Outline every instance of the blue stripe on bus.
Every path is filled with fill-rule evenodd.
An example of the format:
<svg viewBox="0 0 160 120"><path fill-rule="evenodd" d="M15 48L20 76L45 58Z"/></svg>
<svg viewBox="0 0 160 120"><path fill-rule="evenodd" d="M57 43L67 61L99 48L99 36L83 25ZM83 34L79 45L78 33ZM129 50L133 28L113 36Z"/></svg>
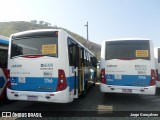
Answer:
<svg viewBox="0 0 160 120"><path fill-rule="evenodd" d="M58 78L49 78L47 79L52 80L52 83L45 83L45 79L44 81L45 78L41 77L25 77L25 83L19 83L18 80L19 82L19 77L11 77L10 82L11 80L11 89L13 90L28 91L46 92L56 92L58 82ZM66 78L67 86L70 86L70 91L74 89L75 87L74 76L70 77L68 77ZM76 88L78 88L78 77L76 77ZM51 88L53 88L49 90L45 90L45 88L47 89Z"/></svg>
<svg viewBox="0 0 160 120"><path fill-rule="evenodd" d="M0 43L9 44L9 41L1 39L0 38Z"/></svg>
<svg viewBox="0 0 160 120"><path fill-rule="evenodd" d="M5 83L5 81L4 77L0 77L0 88L4 88L3 87Z"/></svg>
<svg viewBox="0 0 160 120"><path fill-rule="evenodd" d="M52 81L52 83L47 83L50 82L46 80L46 81L44 80L48 78L38 77L25 77L25 83L19 83L19 77L11 77L10 82L11 80L11 89L14 90L26 91L30 91L45 92L52 92L56 91L57 86L58 82L58 78L49 78L47 79Z"/></svg>
<svg viewBox="0 0 160 120"><path fill-rule="evenodd" d="M25 77L25 83L19 83L18 80L19 82L19 77L11 77L10 82L11 80L11 89L13 90L28 91L46 92L55 92L57 88L58 80L58 78L49 78L47 79L52 80L52 83L45 83L44 77ZM76 76L76 83L74 82L75 80L74 76L70 76L72 77L68 77L66 78L67 86L69 86L71 92L75 87L75 83L76 85L76 89L78 89L78 76ZM85 73L85 81L88 80L89 74L87 73ZM44 90L45 88L47 89L51 88L53 89L48 90Z"/></svg>
<svg viewBox="0 0 160 120"><path fill-rule="evenodd" d="M151 76L149 75L121 75L121 79L115 79L115 75L111 74L108 74L106 75L107 85L115 85L130 86L149 86Z"/></svg>

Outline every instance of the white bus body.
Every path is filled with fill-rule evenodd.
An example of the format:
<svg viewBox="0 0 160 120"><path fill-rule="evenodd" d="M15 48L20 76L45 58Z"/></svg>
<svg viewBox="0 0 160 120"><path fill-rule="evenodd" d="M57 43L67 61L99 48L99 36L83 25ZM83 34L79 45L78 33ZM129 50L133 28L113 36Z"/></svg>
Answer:
<svg viewBox="0 0 160 120"><path fill-rule="evenodd" d="M16 100L37 101L50 102L65 103L72 102L74 98L78 98L78 94L86 94L86 87L89 80L89 74L90 70L95 68L91 66L84 67L85 62L89 62L89 59L93 59L94 54L87 49L78 42L66 32L60 29L49 29L47 30L35 30L18 33L12 35L10 39L9 48L8 64L8 68L10 71L10 76L11 88L7 88L7 95L10 100Z"/></svg>
<svg viewBox="0 0 160 120"><path fill-rule="evenodd" d="M104 41L102 45L101 52L101 62L100 66L101 72L101 78L100 91L102 92L115 93L119 93L140 94L147 94L154 95L155 93L156 88L155 81L155 64L153 48L152 41L147 39L129 38L131 39L119 39Z"/></svg>

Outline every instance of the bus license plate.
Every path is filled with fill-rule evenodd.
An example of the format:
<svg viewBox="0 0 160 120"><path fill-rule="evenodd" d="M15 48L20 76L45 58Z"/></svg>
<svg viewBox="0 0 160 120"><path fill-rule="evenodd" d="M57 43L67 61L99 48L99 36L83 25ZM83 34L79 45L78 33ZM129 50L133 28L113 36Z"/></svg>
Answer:
<svg viewBox="0 0 160 120"><path fill-rule="evenodd" d="M122 89L122 92L127 93L132 93L132 89Z"/></svg>
<svg viewBox="0 0 160 120"><path fill-rule="evenodd" d="M38 96L27 96L27 100L32 101L38 101Z"/></svg>

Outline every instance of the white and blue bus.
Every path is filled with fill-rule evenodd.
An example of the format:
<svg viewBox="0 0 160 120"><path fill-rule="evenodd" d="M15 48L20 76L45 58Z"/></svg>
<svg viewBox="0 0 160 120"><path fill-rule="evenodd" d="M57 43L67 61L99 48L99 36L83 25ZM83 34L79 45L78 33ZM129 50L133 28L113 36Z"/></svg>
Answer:
<svg viewBox="0 0 160 120"><path fill-rule="evenodd" d="M9 84L8 80L7 77L8 79L7 69L7 65L8 51L9 38L5 37L0 35L0 100L4 99L6 92L6 88Z"/></svg>
<svg viewBox="0 0 160 120"><path fill-rule="evenodd" d="M100 67L101 71L101 77L100 90L101 92L114 93L120 93L139 94L147 94L154 95L155 93L156 87L155 82L156 78L155 67L154 52L153 48L152 41L148 39L129 38L127 39L117 39L105 41L103 42L101 50L101 63Z"/></svg>
<svg viewBox="0 0 160 120"><path fill-rule="evenodd" d="M10 77L11 87L7 89L7 97L11 100L16 100L37 101L50 102L65 103L72 102L74 98L78 98L80 94L85 95L86 91L90 84L95 83L96 74L96 70L97 60L94 54L86 48L66 32L61 29L43 29L41 30L32 30L18 33L11 35L10 39L9 48L8 64L8 68L10 72Z"/></svg>
<svg viewBox="0 0 160 120"><path fill-rule="evenodd" d="M156 82L156 87L159 88L160 88L160 47L155 47L157 48L154 48L155 62L156 72L157 77Z"/></svg>

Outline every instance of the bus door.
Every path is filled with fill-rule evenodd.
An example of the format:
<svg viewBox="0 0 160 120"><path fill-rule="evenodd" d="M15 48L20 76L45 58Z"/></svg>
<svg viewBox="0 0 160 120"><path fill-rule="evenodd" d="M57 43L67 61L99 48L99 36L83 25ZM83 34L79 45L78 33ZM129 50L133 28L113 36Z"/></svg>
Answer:
<svg viewBox="0 0 160 120"><path fill-rule="evenodd" d="M83 67L84 69L83 65L83 61L84 57L83 52L84 54L84 49L80 47L78 47L78 90L80 95L83 91L84 89L84 70Z"/></svg>
<svg viewBox="0 0 160 120"><path fill-rule="evenodd" d="M74 98L78 98L78 44L76 44L73 40L72 42L71 38L68 38L69 50L69 63L70 65L72 70L71 71L70 75L75 77L73 77L74 85L73 84L74 91Z"/></svg>
<svg viewBox="0 0 160 120"><path fill-rule="evenodd" d="M75 98L78 98L78 90L77 92L78 86L78 79L77 81L78 77L77 79L78 73L78 46L79 45L75 44L73 46L73 50L74 56L73 54L74 59L73 57L74 61L74 82L75 80L74 85L74 92Z"/></svg>

